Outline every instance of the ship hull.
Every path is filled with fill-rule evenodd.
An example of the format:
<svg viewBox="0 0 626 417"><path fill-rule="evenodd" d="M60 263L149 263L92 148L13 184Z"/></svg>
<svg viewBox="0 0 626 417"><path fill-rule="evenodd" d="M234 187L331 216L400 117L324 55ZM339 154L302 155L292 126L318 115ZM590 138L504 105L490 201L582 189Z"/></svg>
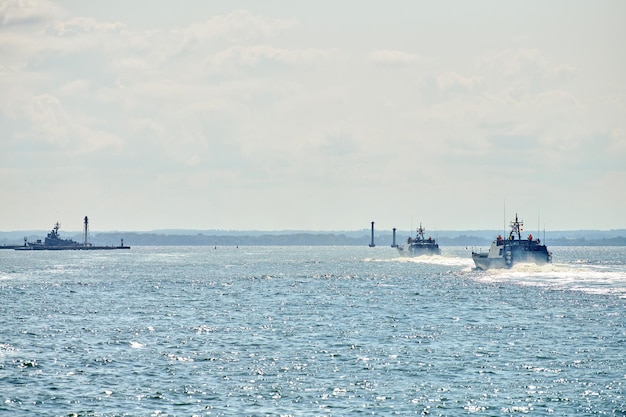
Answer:
<svg viewBox="0 0 626 417"><path fill-rule="evenodd" d="M412 257L414 256L435 255L440 255L440 250L437 244L426 244L422 245L418 244L405 244L405 245L395 247L402 256Z"/></svg>
<svg viewBox="0 0 626 417"><path fill-rule="evenodd" d="M506 263L504 258L489 258L486 254L480 253L473 253L472 257L477 268L482 270L495 269L503 269L508 267Z"/></svg>
<svg viewBox="0 0 626 417"><path fill-rule="evenodd" d="M529 263L539 265L544 265L552 262L552 256L545 245L539 245L536 241L524 240L512 240L514 241L498 242L494 241L488 253L472 253L472 257L477 268L482 270L510 268L519 263Z"/></svg>

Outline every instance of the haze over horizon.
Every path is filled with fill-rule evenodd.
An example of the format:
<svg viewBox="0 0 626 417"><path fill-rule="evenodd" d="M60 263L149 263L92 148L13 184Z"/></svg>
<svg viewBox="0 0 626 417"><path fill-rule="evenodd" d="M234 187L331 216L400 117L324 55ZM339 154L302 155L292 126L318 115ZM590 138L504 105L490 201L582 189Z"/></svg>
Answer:
<svg viewBox="0 0 626 417"><path fill-rule="evenodd" d="M76 0L0 0L0 230L49 230L58 220L66 231L80 230L86 214L94 231L146 231L166 229L221 230L301 230L334 231L368 229L372 220L380 230L411 229L421 223L429 230L498 230L517 213L530 230L626 229L626 65L626 3L622 1L431 2L413 1L372 2L188 1L87 2Z"/></svg>

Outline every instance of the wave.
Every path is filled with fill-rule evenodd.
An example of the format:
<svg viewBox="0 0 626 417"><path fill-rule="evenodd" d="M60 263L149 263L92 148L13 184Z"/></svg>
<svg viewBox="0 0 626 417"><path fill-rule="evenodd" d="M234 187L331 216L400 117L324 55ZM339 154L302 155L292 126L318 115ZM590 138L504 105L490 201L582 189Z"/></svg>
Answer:
<svg viewBox="0 0 626 417"><path fill-rule="evenodd" d="M14 276L8 274L4 274L0 273L0 280L9 280L14 278Z"/></svg>

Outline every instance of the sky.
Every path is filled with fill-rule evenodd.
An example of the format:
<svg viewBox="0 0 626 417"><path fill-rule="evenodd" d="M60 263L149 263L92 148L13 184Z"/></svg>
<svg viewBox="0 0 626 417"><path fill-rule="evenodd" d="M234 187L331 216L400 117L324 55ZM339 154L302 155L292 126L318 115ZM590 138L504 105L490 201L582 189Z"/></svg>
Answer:
<svg viewBox="0 0 626 417"><path fill-rule="evenodd" d="M176 228L234 230L366 230L374 220L378 229L413 229L421 222L429 230L499 229L517 213L532 230L626 229L626 2L622 1L384 1L201 1L147 0L94 2L79 0L0 0L0 231L50 229L58 220L66 230L80 230L87 214L93 231L141 231Z"/></svg>

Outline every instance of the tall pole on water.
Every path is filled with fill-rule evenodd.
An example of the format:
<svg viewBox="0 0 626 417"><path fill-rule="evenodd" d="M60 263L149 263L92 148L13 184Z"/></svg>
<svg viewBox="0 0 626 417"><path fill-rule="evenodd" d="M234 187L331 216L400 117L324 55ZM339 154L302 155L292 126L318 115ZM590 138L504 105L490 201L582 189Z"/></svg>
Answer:
<svg viewBox="0 0 626 417"><path fill-rule="evenodd" d="M394 248L395 248L399 245L396 244L396 228L393 228L393 239L391 247Z"/></svg>
<svg viewBox="0 0 626 417"><path fill-rule="evenodd" d="M84 246L88 246L88 218L89 217L85 216L84 221Z"/></svg>
<svg viewBox="0 0 626 417"><path fill-rule="evenodd" d="M371 225L371 244L370 242L369 247L375 247L374 238L374 223L372 220Z"/></svg>

